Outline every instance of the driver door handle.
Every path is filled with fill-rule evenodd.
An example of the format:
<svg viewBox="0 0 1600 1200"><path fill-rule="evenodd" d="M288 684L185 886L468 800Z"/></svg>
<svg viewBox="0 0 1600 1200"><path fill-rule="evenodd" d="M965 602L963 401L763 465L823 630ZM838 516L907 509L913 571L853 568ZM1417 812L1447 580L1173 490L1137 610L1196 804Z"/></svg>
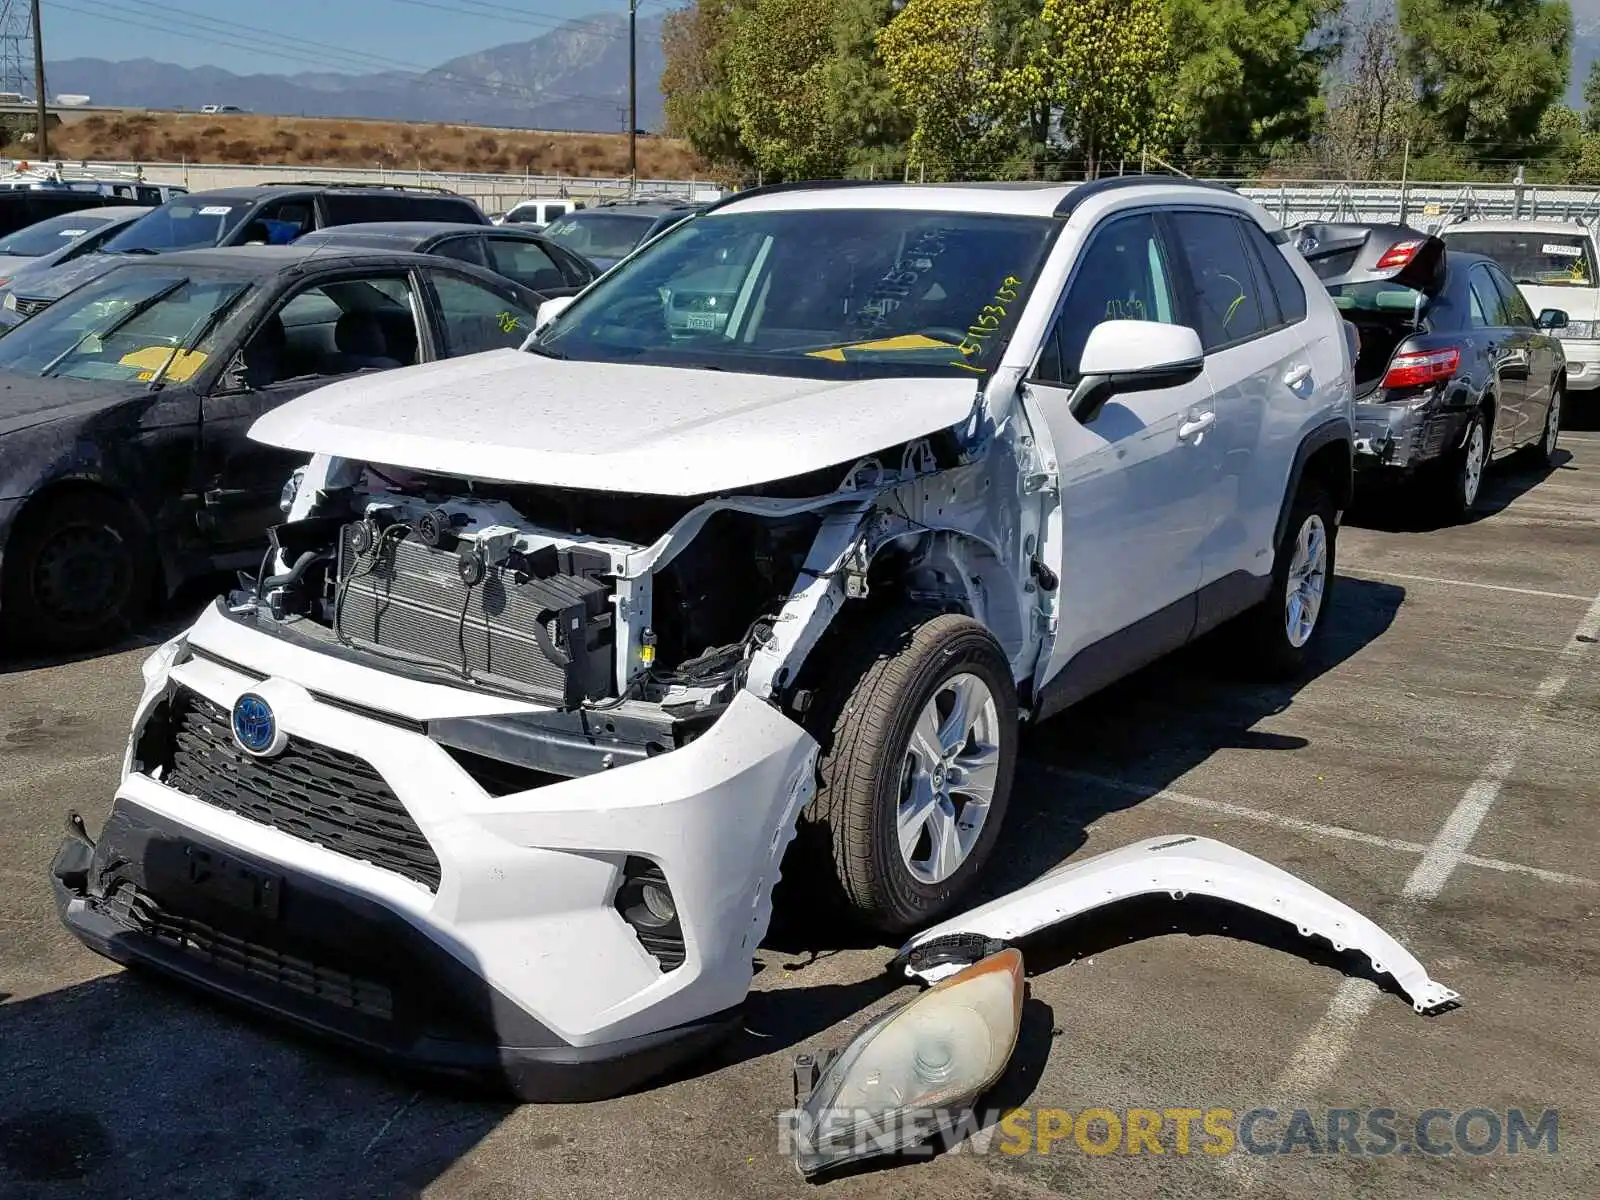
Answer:
<svg viewBox="0 0 1600 1200"><path fill-rule="evenodd" d="M1177 432L1178 439L1186 442L1197 438L1215 422L1216 416L1214 411L1208 411L1194 416L1179 425Z"/></svg>

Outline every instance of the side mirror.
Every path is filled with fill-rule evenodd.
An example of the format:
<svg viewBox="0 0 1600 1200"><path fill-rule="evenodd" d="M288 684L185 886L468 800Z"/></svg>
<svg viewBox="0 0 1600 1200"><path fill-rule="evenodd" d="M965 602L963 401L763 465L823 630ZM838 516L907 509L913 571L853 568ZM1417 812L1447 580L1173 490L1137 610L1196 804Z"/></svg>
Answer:
<svg viewBox="0 0 1600 1200"><path fill-rule="evenodd" d="M1145 391L1178 386L1198 378L1204 366L1204 352L1198 333L1191 327L1139 320L1109 320L1096 325L1088 336L1078 366L1079 381L1069 401L1069 410L1080 423L1089 423L1114 395L1132 391Z"/></svg>
<svg viewBox="0 0 1600 1200"><path fill-rule="evenodd" d="M536 312L534 333L540 333L553 322L574 300L575 296L561 296L548 299L541 304Z"/></svg>
<svg viewBox="0 0 1600 1200"><path fill-rule="evenodd" d="M1550 330L1558 330L1567 327L1569 320L1568 315L1565 311L1557 309L1543 309L1536 319L1536 326L1541 329Z"/></svg>

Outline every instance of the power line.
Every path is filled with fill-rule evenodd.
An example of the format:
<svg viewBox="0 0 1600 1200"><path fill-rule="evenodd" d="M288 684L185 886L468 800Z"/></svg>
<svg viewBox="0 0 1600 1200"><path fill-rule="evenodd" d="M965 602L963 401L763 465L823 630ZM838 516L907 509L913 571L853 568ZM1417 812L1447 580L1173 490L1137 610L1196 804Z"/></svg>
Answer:
<svg viewBox="0 0 1600 1200"><path fill-rule="evenodd" d="M355 68L369 73L379 68L417 74L432 74L437 68L371 54L334 50L315 42L233 22L224 22L153 0L114 0L84 0L80 2L106 6L91 10L52 0L53 9L73 12L149 31L171 33L175 29L195 35L195 40L211 45L260 53L263 46L293 62L347 74ZM541 91L514 84L467 79L448 72L433 75L426 83L441 90L481 99L558 103L611 102L612 96ZM183 19L162 16L160 26L127 15L121 6L129 5L183 15ZM247 36L261 41L244 42L238 38Z"/></svg>
<svg viewBox="0 0 1600 1200"><path fill-rule="evenodd" d="M456 4L439 3L434 0L389 0L393 3L446 12L456 16L467 15L505 24L526 25L537 28L556 29L565 27L574 28L588 28L609 39L615 39L626 35L616 31L602 32L610 23L603 18L583 18L563 19L550 14L536 14L527 10L516 9L484 0L457 0Z"/></svg>

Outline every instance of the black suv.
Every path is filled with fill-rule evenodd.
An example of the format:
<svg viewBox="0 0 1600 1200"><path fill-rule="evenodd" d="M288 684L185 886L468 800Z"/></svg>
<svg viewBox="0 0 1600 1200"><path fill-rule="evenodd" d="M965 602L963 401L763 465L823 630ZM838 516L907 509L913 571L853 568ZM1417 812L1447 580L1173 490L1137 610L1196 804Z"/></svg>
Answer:
<svg viewBox="0 0 1600 1200"><path fill-rule="evenodd" d="M404 220L448 221L490 226L489 219L473 201L442 189L397 185L309 183L276 183L199 192L175 197L111 238L100 250L35 280L26 295L17 293L16 317L32 316L62 296L125 261L122 256L160 254L174 251L258 244L287 245L306 232L331 226ZM88 193L70 193L93 202L114 202Z"/></svg>
<svg viewBox="0 0 1600 1200"><path fill-rule="evenodd" d="M117 198L92 192L46 188L27 188L0 192L0 237L6 236L44 220L88 208L106 206L121 203Z"/></svg>

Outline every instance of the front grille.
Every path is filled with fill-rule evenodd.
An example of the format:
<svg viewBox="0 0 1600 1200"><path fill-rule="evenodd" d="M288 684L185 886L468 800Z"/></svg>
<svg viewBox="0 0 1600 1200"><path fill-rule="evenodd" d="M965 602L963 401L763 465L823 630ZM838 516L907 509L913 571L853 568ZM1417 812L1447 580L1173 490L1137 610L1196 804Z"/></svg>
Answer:
<svg viewBox="0 0 1600 1200"><path fill-rule="evenodd" d="M124 880L99 904L103 911L126 927L176 947L208 966L278 986L348 1011L384 1021L394 1020L394 994L389 987L224 931L202 921L164 910L158 901Z"/></svg>
<svg viewBox="0 0 1600 1200"><path fill-rule="evenodd" d="M298 738L291 738L282 753L268 759L247 755L233 742L229 714L222 708L188 689L179 689L167 703L167 711L154 714L136 752L143 771L162 766L161 782L218 807L353 858L396 873L436 890L442 877L439 861L414 821L376 770L361 758Z"/></svg>
<svg viewBox="0 0 1600 1200"><path fill-rule="evenodd" d="M54 301L44 298L25 298L18 296L16 300L15 311L25 317L36 315L48 307Z"/></svg>

